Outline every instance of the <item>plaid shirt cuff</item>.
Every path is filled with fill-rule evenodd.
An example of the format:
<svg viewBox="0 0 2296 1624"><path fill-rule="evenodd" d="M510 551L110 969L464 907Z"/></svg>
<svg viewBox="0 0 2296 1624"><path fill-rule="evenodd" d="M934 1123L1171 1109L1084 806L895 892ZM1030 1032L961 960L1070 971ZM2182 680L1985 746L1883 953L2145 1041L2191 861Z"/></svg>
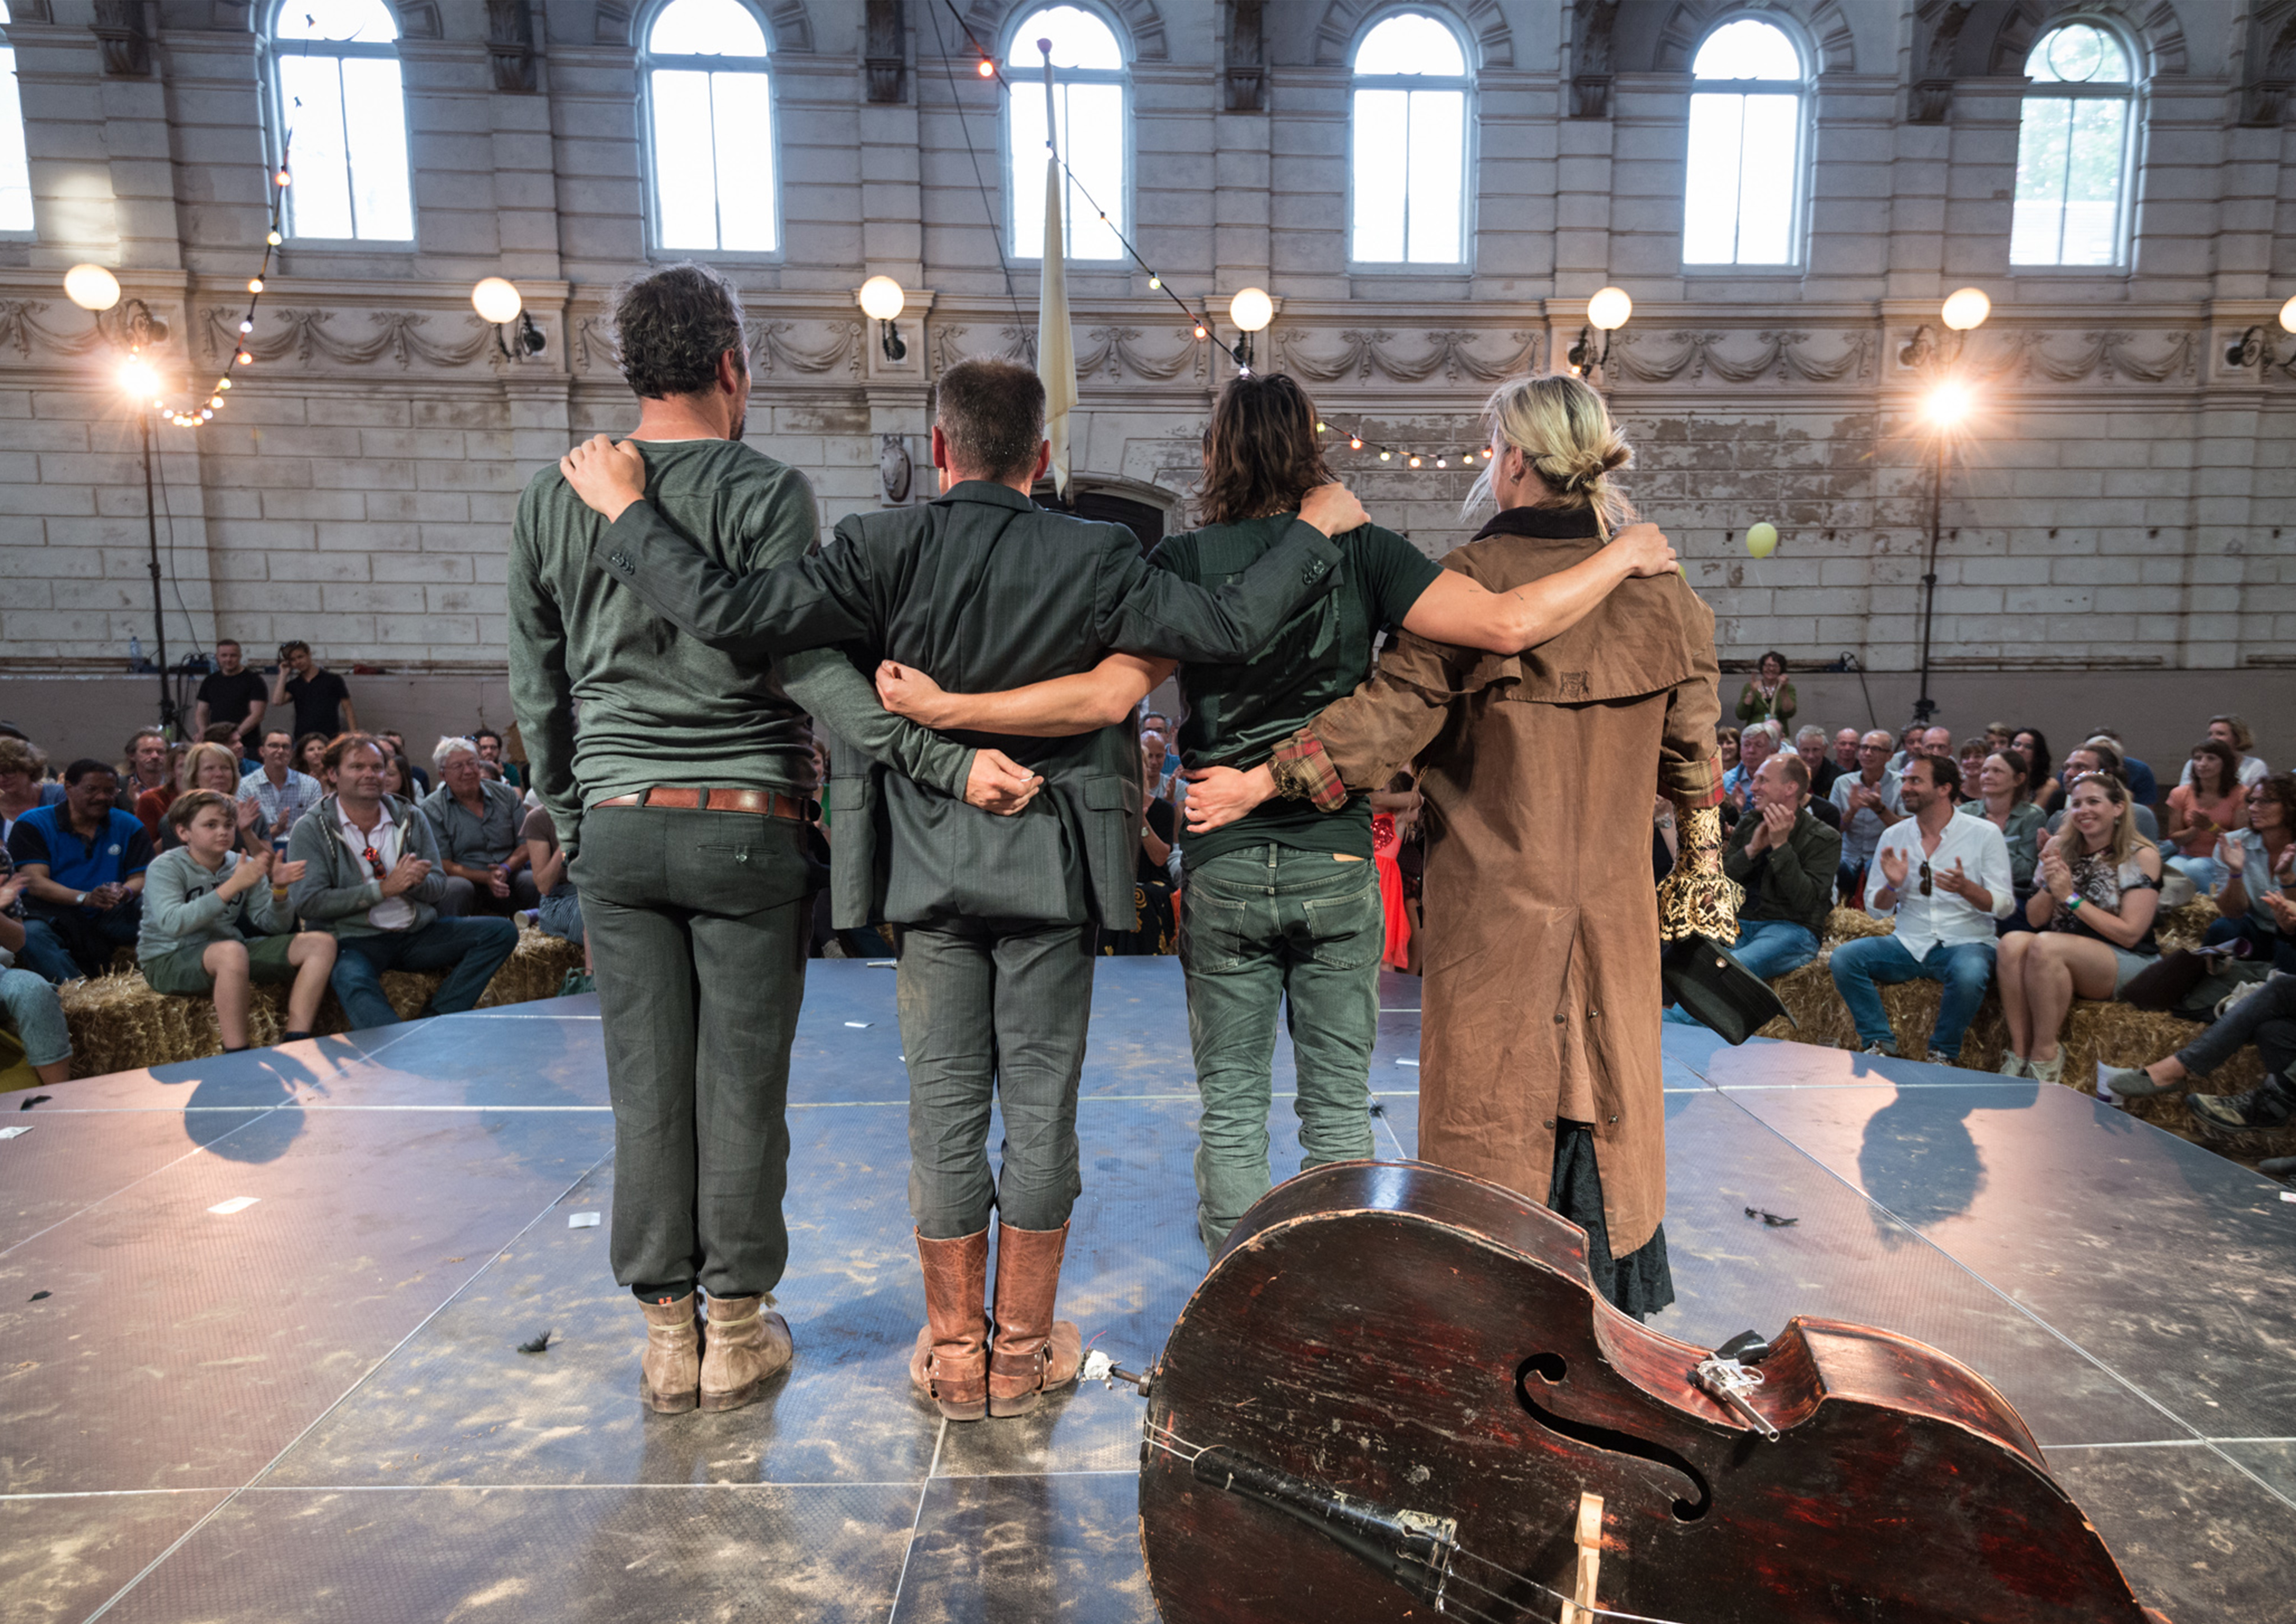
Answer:
<svg viewBox="0 0 2296 1624"><path fill-rule="evenodd" d="M1725 798L1717 759L1710 758L1698 760L1671 760L1662 769L1663 792L1683 810L1718 806Z"/></svg>
<svg viewBox="0 0 2296 1624"><path fill-rule="evenodd" d="M1267 763L1282 797L1305 800L1320 810L1330 811L1343 807L1348 798L1348 790L1321 743L1313 734L1303 730L1277 748Z"/></svg>

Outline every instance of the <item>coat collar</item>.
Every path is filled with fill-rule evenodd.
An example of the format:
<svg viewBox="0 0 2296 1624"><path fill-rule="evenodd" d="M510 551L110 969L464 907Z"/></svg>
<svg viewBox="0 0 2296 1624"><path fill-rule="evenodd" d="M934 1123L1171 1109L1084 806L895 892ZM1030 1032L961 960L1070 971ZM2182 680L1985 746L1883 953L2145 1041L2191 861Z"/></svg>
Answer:
<svg viewBox="0 0 2296 1624"><path fill-rule="evenodd" d="M1029 497L1007 486L989 480L972 480L963 481L936 499L938 503L972 502L1021 511L1030 511L1036 505Z"/></svg>
<svg viewBox="0 0 2296 1624"><path fill-rule="evenodd" d="M1502 535L1540 539L1600 539L1600 530L1593 509L1567 510L1527 506L1501 511L1496 514L1480 529L1474 540Z"/></svg>

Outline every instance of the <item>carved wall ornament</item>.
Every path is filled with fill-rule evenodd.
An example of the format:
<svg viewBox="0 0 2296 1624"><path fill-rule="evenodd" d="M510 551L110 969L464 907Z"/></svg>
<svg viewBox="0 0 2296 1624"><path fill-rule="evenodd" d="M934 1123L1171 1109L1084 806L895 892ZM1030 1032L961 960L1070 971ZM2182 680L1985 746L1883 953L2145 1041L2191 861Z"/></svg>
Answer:
<svg viewBox="0 0 2296 1624"><path fill-rule="evenodd" d="M1168 55L1165 23L1153 0L1103 0L1104 9L1113 13L1119 23L1119 43L1127 34L1134 60L1163 62ZM992 51L997 49L1004 27L1024 9L1008 0L959 0L966 27L983 45ZM1032 41L1028 51L1033 55Z"/></svg>
<svg viewBox="0 0 2296 1624"><path fill-rule="evenodd" d="M897 104L906 102L906 29L905 0L865 0L865 67L868 99L871 103Z"/></svg>
<svg viewBox="0 0 2296 1624"><path fill-rule="evenodd" d="M1545 335L1535 332L1516 331L1507 335L1518 348L1504 360L1479 357L1469 347L1486 334L1479 330L1437 330L1423 333L1431 348L1423 356L1403 356L1388 348L1395 333L1374 330L1346 330L1339 335L1345 348L1338 357L1317 357L1305 352L1303 333L1286 326L1276 332L1276 349L1281 365L1298 377L1317 382L1332 382L1351 375L1367 381L1375 372L1400 382L1423 382L1440 372L1446 382L1456 383L1464 377L1489 383L1538 369Z"/></svg>
<svg viewBox="0 0 2296 1624"><path fill-rule="evenodd" d="M240 308L210 308L204 313L203 347L210 358L225 352L225 347L242 348L261 363L291 357L305 363L316 357L345 365L368 365L389 356L403 369L418 361L432 366L458 367L480 360L500 365L492 329L472 316L463 318L471 336L459 342L439 342L422 329L429 317L424 313L375 311L367 313L374 330L365 339L354 340L340 337L327 328L335 312L275 308L267 314L280 330L260 336L239 334Z"/></svg>
<svg viewBox="0 0 2296 1624"><path fill-rule="evenodd" d="M1089 348L1077 356L1077 372L1080 380L1103 371L1110 379L1120 379L1127 374L1151 381L1168 381L1190 371L1200 378L1206 374L1210 345L1195 340L1191 328L1180 327L1169 330L1182 340L1178 349L1162 358L1145 355L1133 346L1143 335L1142 330L1130 327L1098 327L1086 332Z"/></svg>
<svg viewBox="0 0 2296 1624"><path fill-rule="evenodd" d="M1475 44L1468 68L1471 73L1480 68L1507 68L1514 65L1511 31L1498 0L1455 0L1449 10L1460 15ZM1368 24L1388 9L1383 0L1330 0L1317 29L1316 62L1323 65L1346 65L1351 49Z"/></svg>
<svg viewBox="0 0 2296 1624"><path fill-rule="evenodd" d="M2081 348L2070 356L2046 347L2056 333L2021 331L2008 333L1964 359L1966 369L1987 381L2021 381L2038 376L2052 382L2074 383L2095 375L2105 379L2154 383L2196 376L2198 349L2195 334L2189 331L2174 334L2165 355L2154 361L2142 361L2127 353L2136 334L2122 331L2091 332L2081 335Z"/></svg>
<svg viewBox="0 0 2296 1624"><path fill-rule="evenodd" d="M92 31L100 42L104 74L114 77L148 77L151 68L151 39L146 31L144 0L94 0Z"/></svg>
<svg viewBox="0 0 2296 1624"><path fill-rule="evenodd" d="M833 336L826 348L804 349L791 342L787 335L795 331L794 322L750 320L745 324L751 372L770 376L779 365L796 373L816 374L832 372L842 362L849 373L859 375L865 353L863 324L857 322L829 323Z"/></svg>
<svg viewBox="0 0 2296 1624"><path fill-rule="evenodd" d="M1988 71L1996 76L2021 76L2032 46L2040 36L2062 21L2101 13L2118 21L2136 37L2145 60L2134 66L2140 78L2186 75L2189 70L2188 47L2172 0L2013 0L2001 18L1992 41Z"/></svg>
<svg viewBox="0 0 2296 1624"><path fill-rule="evenodd" d="M1684 378L1695 382L1710 373L1727 383L1751 383L1767 376L1814 383L1834 383L1869 376L1874 335L1866 330L1840 333L1845 346L1839 355L1823 358L1810 354L1808 332L1762 332L1753 335L1762 347L1757 355L1741 360L1724 353L1721 346L1739 334L1722 332L1679 332L1658 335L1624 332L1618 333L1607 366L1621 378L1641 382L1667 382ZM1670 343L1679 346L1670 356L1654 353L1655 344Z"/></svg>
<svg viewBox="0 0 2296 1624"><path fill-rule="evenodd" d="M36 337L44 348L67 355L86 354L110 346L113 340L99 328L102 317L74 331L57 332L38 319L52 306L45 300L0 300L0 346L13 347L20 357L30 359Z"/></svg>
<svg viewBox="0 0 2296 1624"><path fill-rule="evenodd" d="M486 0L488 52L495 89L509 94L530 94L538 90L538 62L530 0Z"/></svg>
<svg viewBox="0 0 2296 1624"><path fill-rule="evenodd" d="M1742 0L1677 0L1659 34L1650 69L1660 73L1688 74L1695 50L1719 21L1748 10ZM1817 72L1855 72L1854 36L1838 0L1772 0L1758 9L1789 18L1816 47Z"/></svg>
<svg viewBox="0 0 2296 1624"><path fill-rule="evenodd" d="M1008 325L996 331L1002 341L998 348L975 349L961 346L960 340L972 329L964 324L940 324L934 326L931 348L934 374L938 376L963 360L985 357L1034 363L1034 331Z"/></svg>

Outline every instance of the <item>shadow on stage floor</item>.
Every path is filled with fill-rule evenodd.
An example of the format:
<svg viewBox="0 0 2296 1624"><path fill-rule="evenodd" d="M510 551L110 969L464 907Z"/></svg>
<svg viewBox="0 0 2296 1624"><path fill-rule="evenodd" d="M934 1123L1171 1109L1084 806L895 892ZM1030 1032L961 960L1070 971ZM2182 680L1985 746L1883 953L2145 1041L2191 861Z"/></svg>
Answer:
<svg viewBox="0 0 2296 1624"><path fill-rule="evenodd" d="M569 1227L573 1214L611 1215L611 1135L594 999L562 999L67 1085L2 1127L30 1127L0 1152L0 1620L1151 1620L1135 1525L1139 1398L1091 1387L1018 1422L947 1426L909 1397L905 1362L923 1308L907 1218L905 1089L890 969L815 964L792 1073L791 1268L778 1294L800 1349L791 1375L760 1405L731 1414L651 1417L636 1405L638 1316L605 1266L607 1227ZM1668 1028L1669 1240L1680 1299L1653 1325L1704 1345L1802 1313L1864 1321L1916 1335L1968 1363L2010 1397L2148 1601L2177 1620L2296 1621L2296 1209L2259 1176L2066 1089L1784 1044L1726 1049L1701 1031ZM1063 1311L1123 1364L1150 1361L1204 1267L1193 1216L1193 1090L1178 968L1168 959L1101 963L1080 1120L1086 1183L1064 1278ZM1417 982L1389 978L1374 1073L1382 1155L1416 1148ZM1277 1148L1297 1161L1287 1100L1278 1098Z"/></svg>

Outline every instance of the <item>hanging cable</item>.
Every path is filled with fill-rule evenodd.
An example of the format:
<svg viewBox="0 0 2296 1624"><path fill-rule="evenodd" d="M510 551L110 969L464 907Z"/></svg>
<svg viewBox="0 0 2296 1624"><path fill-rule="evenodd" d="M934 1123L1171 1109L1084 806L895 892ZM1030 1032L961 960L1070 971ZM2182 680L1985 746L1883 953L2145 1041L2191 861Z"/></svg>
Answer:
<svg viewBox="0 0 2296 1624"><path fill-rule="evenodd" d="M1033 335L1029 333L1019 301L1011 267L1005 250L1003 225L988 198L977 152L971 139L969 126L937 13L928 8L928 14L932 18L937 44L948 81L953 110L967 150L996 250L1007 295L1013 306L1016 327L1021 332L1033 365Z"/></svg>

